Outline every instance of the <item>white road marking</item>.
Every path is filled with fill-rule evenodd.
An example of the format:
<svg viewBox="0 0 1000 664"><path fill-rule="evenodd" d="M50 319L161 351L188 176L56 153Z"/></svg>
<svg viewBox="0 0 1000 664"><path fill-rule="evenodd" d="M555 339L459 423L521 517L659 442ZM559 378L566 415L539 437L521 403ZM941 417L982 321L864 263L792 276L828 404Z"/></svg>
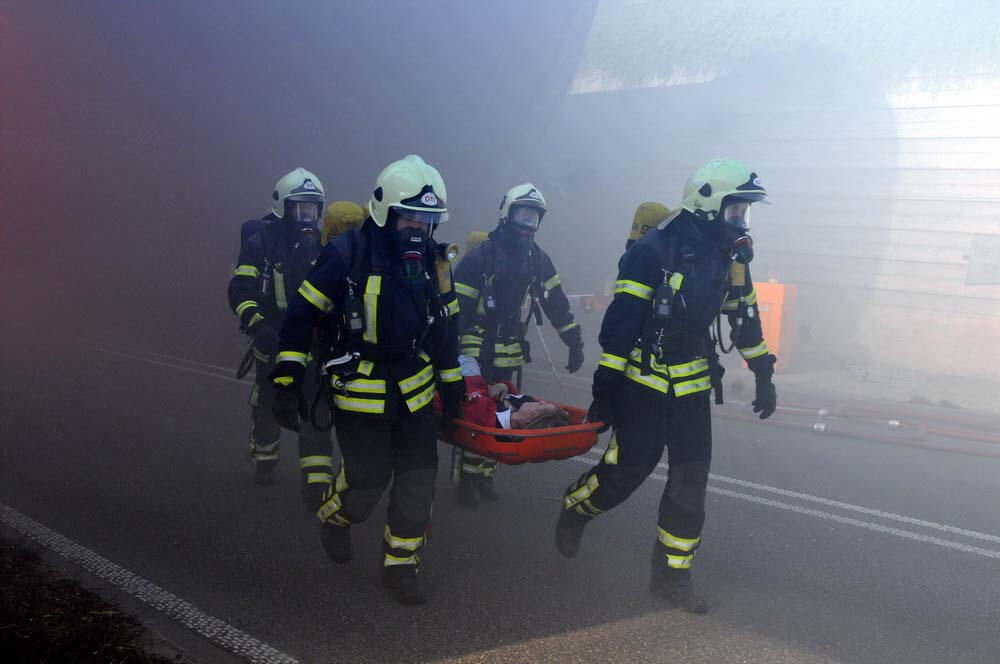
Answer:
<svg viewBox="0 0 1000 664"><path fill-rule="evenodd" d="M709 475L710 479L716 481L820 504L827 506L909 524L971 538L991 542L1000 543L1000 536L955 527L898 514L852 504L794 491L734 478L713 473ZM668 464L658 463L657 467L668 470ZM603 454L598 450L592 450L587 454Z"/></svg>
<svg viewBox="0 0 1000 664"><path fill-rule="evenodd" d="M867 529L904 538L923 542L995 559L1000 559L1000 551L973 546L905 530L833 514L752 495L719 488L709 485L708 492L768 506ZM571 459L592 466L597 464L597 460L583 456ZM649 477L666 483L667 476L653 472Z"/></svg>
<svg viewBox="0 0 1000 664"><path fill-rule="evenodd" d="M0 521L28 537L182 624L229 652L255 663L267 664L276 663L286 664L298 662L295 658L260 641L246 633L219 619L206 614L189 603L149 581L104 558L95 552L42 525L8 506L0 503Z"/></svg>

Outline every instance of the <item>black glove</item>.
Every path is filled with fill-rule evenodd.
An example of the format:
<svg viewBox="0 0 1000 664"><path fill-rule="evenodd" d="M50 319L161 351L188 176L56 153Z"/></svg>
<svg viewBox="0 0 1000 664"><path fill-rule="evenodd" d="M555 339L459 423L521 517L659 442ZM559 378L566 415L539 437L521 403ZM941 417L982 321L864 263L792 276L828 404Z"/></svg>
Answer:
<svg viewBox="0 0 1000 664"><path fill-rule="evenodd" d="M466 397L465 383L464 380L449 382L440 382L438 386L442 401L442 424L447 427L451 420L458 419L462 419L462 414L461 405Z"/></svg>
<svg viewBox="0 0 1000 664"><path fill-rule="evenodd" d="M274 402L272 408L272 413L276 421L281 427L298 432L300 428L300 418L304 420L308 419L308 412L302 391L295 385L284 386L276 385Z"/></svg>
<svg viewBox="0 0 1000 664"><path fill-rule="evenodd" d="M583 346L582 339L578 344L570 345L569 350L568 363L566 368L569 373L574 373L580 369L584 361Z"/></svg>
<svg viewBox="0 0 1000 664"><path fill-rule="evenodd" d="M753 413L759 413L759 418L763 420L769 417L775 412L777 404L776 390L772 380L772 374L767 372L759 372L755 374L755 398L752 403Z"/></svg>
<svg viewBox="0 0 1000 664"><path fill-rule="evenodd" d="M249 330L253 338L253 344L257 351L264 355L272 356L277 353L279 345L279 337L278 333L272 326L265 322L261 321L254 326Z"/></svg>
<svg viewBox="0 0 1000 664"><path fill-rule="evenodd" d="M605 366L599 366L594 375L592 390L594 399L588 410L587 422L603 422L604 426L597 431L602 434L614 425L615 398L621 387L624 374L620 372Z"/></svg>

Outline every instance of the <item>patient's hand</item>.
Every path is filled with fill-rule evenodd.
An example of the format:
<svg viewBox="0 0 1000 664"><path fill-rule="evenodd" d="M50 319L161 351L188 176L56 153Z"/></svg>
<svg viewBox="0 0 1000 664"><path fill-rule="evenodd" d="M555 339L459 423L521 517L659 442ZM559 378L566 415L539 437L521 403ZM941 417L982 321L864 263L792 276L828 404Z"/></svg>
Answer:
<svg viewBox="0 0 1000 664"><path fill-rule="evenodd" d="M488 387L488 393L491 398L499 402L508 394L508 387L502 383L496 383Z"/></svg>

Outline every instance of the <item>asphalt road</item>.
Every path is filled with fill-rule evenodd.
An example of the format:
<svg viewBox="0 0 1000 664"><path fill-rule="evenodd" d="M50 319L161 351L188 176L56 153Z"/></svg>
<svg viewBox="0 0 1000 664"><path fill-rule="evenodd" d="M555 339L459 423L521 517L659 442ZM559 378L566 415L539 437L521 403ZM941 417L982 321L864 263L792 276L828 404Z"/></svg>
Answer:
<svg viewBox="0 0 1000 664"><path fill-rule="evenodd" d="M505 499L472 512L458 508L448 474L450 448L443 445L432 536L422 558L433 601L421 609L398 607L378 584L383 509L355 532L356 560L345 568L330 563L319 546L317 521L299 503L293 439L286 438L278 486L254 486L246 452L248 386L236 383L228 370L139 353L27 344L0 361L0 501L284 652L306 662L414 661L915 662L1000 662L1000 459L807 432L780 424L792 416L777 415L774 423L717 418L706 530L694 570L697 585L711 603L708 616L689 616L662 606L646 589L663 467L627 503L589 526L579 558L567 562L555 552L552 533L561 491L600 454L596 451L579 459L503 469L497 481ZM558 390L540 374L532 374L535 393L558 398ZM586 404L584 381L570 381L569 398ZM744 405L726 404L719 415L743 413Z"/></svg>

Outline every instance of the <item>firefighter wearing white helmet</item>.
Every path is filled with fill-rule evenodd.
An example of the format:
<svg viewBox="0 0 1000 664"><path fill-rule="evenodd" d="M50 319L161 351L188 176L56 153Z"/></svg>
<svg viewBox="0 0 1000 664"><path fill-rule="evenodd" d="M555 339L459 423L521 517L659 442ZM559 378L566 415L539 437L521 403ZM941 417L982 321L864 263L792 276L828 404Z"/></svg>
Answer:
<svg viewBox="0 0 1000 664"><path fill-rule="evenodd" d="M757 175L736 159L719 159L703 165L688 180L678 211L662 216L667 208L646 202L637 212L637 221L658 214L663 219L640 235L620 260L614 298L606 312L599 337L603 352L594 377L588 420L603 422L615 430L601 461L566 489L555 533L557 549L567 558L577 554L587 522L624 501L647 477L668 449L669 477L660 505L652 555L651 590L674 606L693 613L705 613L708 604L692 587L691 570L704 522L706 488L711 458L710 389L716 388L716 403L721 403L721 372L715 345L727 352L721 338L720 312L729 319L731 347L736 346L757 380L753 409L763 420L776 410L776 394L772 380L774 359L763 338L749 266L753 247L748 235L750 206L765 199L766 192Z"/></svg>
<svg viewBox="0 0 1000 664"><path fill-rule="evenodd" d="M273 190L270 213L261 219L245 222L238 263L229 285L229 303L240 322L240 328L253 339L241 369L248 371L252 362L256 369L256 378L250 400L251 410L250 453L256 483L270 484L279 456L280 425L275 421L272 410L275 393L269 375L273 369L278 348L278 331L284 319L289 300L299 287L319 255L320 239L318 224L325 202L324 188L318 177L300 166L279 179ZM299 446L302 500L311 509L318 508L322 496L332 480L332 445L329 433L322 432L306 423L299 431ZM310 381L305 390L312 397L319 388L314 379Z"/></svg>
<svg viewBox="0 0 1000 664"><path fill-rule="evenodd" d="M460 307L460 353L478 359L487 382L512 379L516 373L519 388L521 369L531 359L526 335L529 321L520 319L522 308L527 299L531 316L540 324L543 310L569 350L567 370L572 373L581 367L584 359L581 327L575 321L553 262L534 240L547 211L545 199L540 190L531 183L523 183L509 189L500 200L498 224L486 240L469 252L459 263L455 275ZM459 480L459 500L462 505L475 508L481 499L496 500L495 482L496 462L456 448L453 461Z"/></svg>
<svg viewBox="0 0 1000 664"><path fill-rule="evenodd" d="M392 484L383 541L383 582L404 605L427 601L417 569L430 517L437 469L436 420L432 406L435 390L441 394L445 417L456 417L465 392L458 360L456 317L459 309L452 285L448 248L431 240L436 227L447 220L447 193L440 173L414 154L388 165L378 177L368 207L368 216L360 228L339 235L327 245L322 256L289 305L288 316L280 334L278 365L272 377L280 397L275 402L275 417L288 427L298 426L304 401L300 391L314 330L319 326L320 338L336 339L328 369L328 399L335 412L334 420L343 461L318 510L322 546L333 562L345 564L354 558L351 527L368 519L388 485Z"/></svg>

